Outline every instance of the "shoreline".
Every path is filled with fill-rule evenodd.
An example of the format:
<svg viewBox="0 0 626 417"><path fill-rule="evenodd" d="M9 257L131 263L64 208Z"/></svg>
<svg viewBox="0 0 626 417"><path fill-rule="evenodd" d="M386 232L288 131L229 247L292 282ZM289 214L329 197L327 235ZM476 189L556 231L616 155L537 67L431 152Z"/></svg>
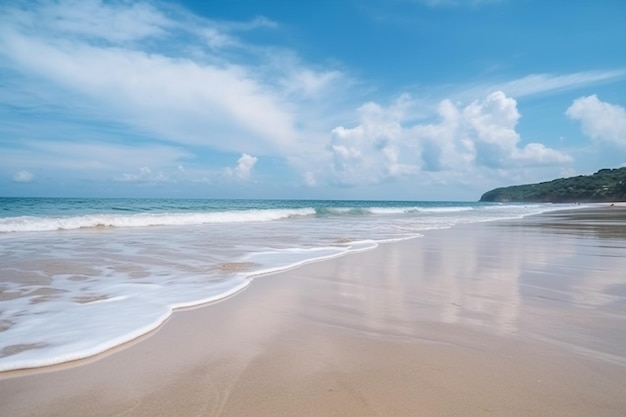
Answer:
<svg viewBox="0 0 626 417"><path fill-rule="evenodd" d="M273 271L259 271L244 278L246 285L240 285L233 291L210 300L193 302L182 306L172 306L170 312L164 320L150 326L149 330L129 338L125 341L106 348L98 352L81 355L67 355L75 358L61 361L47 361L43 364L39 365L26 366L18 368L0 368L0 376L13 372L20 372L31 371L35 373L55 370L73 366L79 366L83 362L90 362L110 353L122 349L126 346L148 337L153 333L157 331L178 311L189 309L201 308L221 302L235 296L247 288L253 281L272 275L285 273L312 263L323 262L358 252L374 250L380 245L391 244L423 237L423 233L418 236L415 236L377 242L374 247L362 249L355 249L336 255L309 260L298 264ZM236 270L247 263L228 263L219 267L226 271ZM438 228L426 229L422 231L427 233ZM511 219L495 220L495 222L510 221ZM597 203L598 208L607 205L603 203ZM464 224L460 223L450 227L458 227ZM626 202L618 204L626 207ZM513 219L514 222L522 219ZM572 209L563 209L567 211ZM492 219L489 223L494 222ZM550 213L555 211L547 211Z"/></svg>
<svg viewBox="0 0 626 417"><path fill-rule="evenodd" d="M536 415L550 411L555 415L618 415L626 406L620 388L626 384L626 363L616 364L609 357L626 358L617 330L625 330L622 288L611 289L621 270L620 257L586 268L583 261L602 260L591 243L611 243L615 248L603 248L604 254L623 253L622 236L604 236L601 228L578 227L554 212L518 220L464 225L426 232L422 238L383 244L371 251L359 252L255 279L253 285L225 300L175 311L158 329L120 347L91 358L45 368L0 373L0 411L9 415L139 415L235 415L408 415L484 415L488 409L499 414ZM598 221L597 209L575 209L578 215L586 213ZM570 228L565 233L548 225L555 222ZM537 280L550 276L554 283L542 287ZM603 292L592 278L600 271ZM578 306L583 296L591 299L582 309ZM576 245L577 239L584 239L585 245ZM576 285L566 282L574 276Z"/></svg>

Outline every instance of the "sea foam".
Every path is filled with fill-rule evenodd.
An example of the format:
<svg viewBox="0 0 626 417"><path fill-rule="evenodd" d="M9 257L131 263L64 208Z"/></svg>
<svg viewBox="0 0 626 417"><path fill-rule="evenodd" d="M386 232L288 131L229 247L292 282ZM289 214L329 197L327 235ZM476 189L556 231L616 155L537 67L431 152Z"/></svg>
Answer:
<svg viewBox="0 0 626 417"><path fill-rule="evenodd" d="M83 228L114 227L138 227L159 226L192 225L211 223L229 223L270 221L294 217L311 215L315 214L314 209L279 209L232 211L201 213L145 213L128 215L110 214L98 214L63 217L44 217L24 216L4 218L0 218L0 232L22 232L39 231L70 230Z"/></svg>

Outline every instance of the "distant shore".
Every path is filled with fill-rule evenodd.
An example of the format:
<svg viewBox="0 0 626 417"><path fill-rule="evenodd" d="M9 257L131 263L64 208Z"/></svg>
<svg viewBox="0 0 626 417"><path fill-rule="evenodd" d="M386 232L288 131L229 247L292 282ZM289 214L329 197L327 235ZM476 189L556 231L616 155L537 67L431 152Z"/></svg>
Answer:
<svg viewBox="0 0 626 417"><path fill-rule="evenodd" d="M539 183L516 185L496 188L486 192L481 196L480 201L489 202L522 202L563 203L593 203L610 203L626 199L626 167L612 169L602 169L591 175L580 175L572 177L556 179Z"/></svg>
<svg viewBox="0 0 626 417"><path fill-rule="evenodd" d="M381 245L376 249L311 264L279 274L257 278L244 292L216 304L177 312L159 330L124 347L85 361L35 370L0 373L0 415L13 416L289 416L372 416L376 415L463 416L505 415L528 416L622 416L626 406L626 296L623 272L626 268L626 202L576 210L560 211L517 220L456 226L448 230L427 230L422 238Z"/></svg>

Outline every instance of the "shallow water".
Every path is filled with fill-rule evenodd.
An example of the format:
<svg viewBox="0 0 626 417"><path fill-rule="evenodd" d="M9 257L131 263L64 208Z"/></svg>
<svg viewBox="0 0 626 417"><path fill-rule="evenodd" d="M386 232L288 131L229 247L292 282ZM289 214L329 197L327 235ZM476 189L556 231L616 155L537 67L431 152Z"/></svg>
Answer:
<svg viewBox="0 0 626 417"><path fill-rule="evenodd" d="M254 277L353 252L375 248L379 243L419 237L424 230L452 227L457 224L517 218L566 207L550 205L515 205L443 202L291 201L48 199L17 199L1 198L0 206L0 371L49 365L90 356L131 340L159 326L177 308L219 300L245 288Z"/></svg>

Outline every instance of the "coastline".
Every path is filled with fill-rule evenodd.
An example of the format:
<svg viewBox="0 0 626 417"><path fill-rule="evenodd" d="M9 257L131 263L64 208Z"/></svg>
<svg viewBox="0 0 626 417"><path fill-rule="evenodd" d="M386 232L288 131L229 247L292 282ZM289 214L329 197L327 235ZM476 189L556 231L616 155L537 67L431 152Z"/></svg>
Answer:
<svg viewBox="0 0 626 417"><path fill-rule="evenodd" d="M497 415L621 415L626 404L621 387L626 386L626 345L620 338L625 326L623 285L619 280L624 264L622 256L626 243L623 218L620 227L606 227L607 215L626 213L622 204L611 208L603 207L545 214L518 220L455 226L451 229L427 231L421 239L384 244L373 250L319 262L255 280L250 287L230 299L199 308L177 311L160 329L124 347L85 361L36 370L0 373L0 412L4 415L91 416L124 414L137 416L214 415L234 416L257 415L484 415L491 412Z"/></svg>

